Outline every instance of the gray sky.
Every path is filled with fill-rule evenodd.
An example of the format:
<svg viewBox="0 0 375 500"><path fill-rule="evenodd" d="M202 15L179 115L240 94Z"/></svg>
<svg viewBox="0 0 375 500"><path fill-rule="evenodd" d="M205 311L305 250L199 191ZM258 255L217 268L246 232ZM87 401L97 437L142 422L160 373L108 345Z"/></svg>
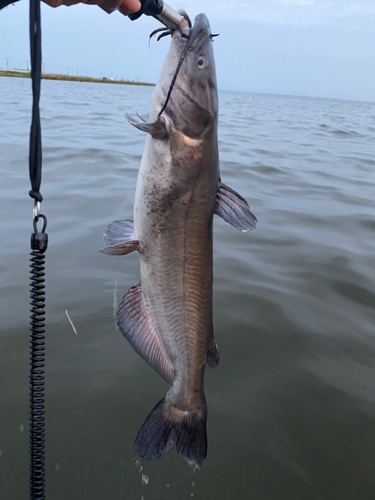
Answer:
<svg viewBox="0 0 375 500"><path fill-rule="evenodd" d="M241 0L237 2L206 0L185 0L181 3L169 0L169 4L176 9L183 8L193 17L200 12L205 12L210 19L212 30L221 34L215 41L215 54L220 89L355 99L375 101L375 0ZM145 17L133 23L117 12L109 15L96 6L79 5L54 9L42 4L43 59L46 71L66 73L69 66L69 74L87 74L93 76L121 77L155 82L158 77L169 43L168 39L148 44L148 34L160 25L154 20ZM28 36L28 1L22 1L0 12L0 67L6 67L5 57L9 57L9 66L24 68L29 57Z"/></svg>

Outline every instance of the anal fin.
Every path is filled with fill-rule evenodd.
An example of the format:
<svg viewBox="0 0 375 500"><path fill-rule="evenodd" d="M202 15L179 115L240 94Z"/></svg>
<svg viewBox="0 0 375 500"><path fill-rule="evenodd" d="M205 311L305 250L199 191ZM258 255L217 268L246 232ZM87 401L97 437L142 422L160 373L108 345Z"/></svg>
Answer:
<svg viewBox="0 0 375 500"><path fill-rule="evenodd" d="M132 221L128 220L117 220L119 221L114 221L106 226L103 236L107 246L99 251L99 252L111 255L125 255L139 249L139 243L134 234L134 225Z"/></svg>
<svg viewBox="0 0 375 500"><path fill-rule="evenodd" d="M137 353L169 383L172 384L174 376L174 369L163 344L158 334L156 326L151 314L140 284L130 288L130 290L123 298L119 306L116 317L118 326L125 337L129 342Z"/></svg>
<svg viewBox="0 0 375 500"><path fill-rule="evenodd" d="M221 217L224 220L239 230L246 231L255 229L258 221L252 212L246 200L234 190L222 183L220 183L216 198L215 213Z"/></svg>

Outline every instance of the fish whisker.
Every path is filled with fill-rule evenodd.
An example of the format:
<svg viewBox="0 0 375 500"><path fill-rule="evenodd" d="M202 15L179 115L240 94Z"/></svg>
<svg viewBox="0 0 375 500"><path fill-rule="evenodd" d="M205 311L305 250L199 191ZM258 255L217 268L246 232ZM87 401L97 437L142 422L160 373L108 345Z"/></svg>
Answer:
<svg viewBox="0 0 375 500"><path fill-rule="evenodd" d="M170 29L166 27L160 27L162 28L155 29L149 36L150 39L158 33L165 31L170 31Z"/></svg>
<svg viewBox="0 0 375 500"><path fill-rule="evenodd" d="M170 35L172 35L172 30L171 30L167 27L163 27L155 30L150 34L149 39L149 46L150 48L150 43L152 38L157 34L162 32L162 34L158 36L157 41L159 41L162 37Z"/></svg>
<svg viewBox="0 0 375 500"><path fill-rule="evenodd" d="M162 40L160 39L166 36L172 35L172 31L170 30L167 32L163 33L158 36L157 41L158 41Z"/></svg>

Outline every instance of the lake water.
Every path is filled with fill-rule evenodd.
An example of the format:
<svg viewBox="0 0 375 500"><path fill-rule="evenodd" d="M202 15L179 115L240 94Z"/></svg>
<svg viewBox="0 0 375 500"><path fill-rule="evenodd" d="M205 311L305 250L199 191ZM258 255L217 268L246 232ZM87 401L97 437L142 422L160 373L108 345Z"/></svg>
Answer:
<svg viewBox="0 0 375 500"><path fill-rule="evenodd" d="M193 472L174 450L153 463L139 460L132 444L142 422L168 387L137 355L115 327L114 304L140 278L137 254L117 258L99 254L104 226L114 219L131 217L136 178L146 136L126 123L125 113L147 113L152 88L84 83L43 81L41 103L44 157L42 212L48 216L49 249L47 253L46 482L47 498L58 500L228 500L374 500L375 492L375 104L318 99L232 93L220 93L220 147L222 180L247 198L260 223L256 231L244 234L215 217L214 229L214 324L221 355L219 368L206 370L205 386L208 403L208 457L200 471ZM17 500L28 496L28 265L29 239L32 228L32 201L28 196L28 140L31 99L31 80L0 78L0 332L0 499ZM78 331L76 336L66 318L66 309Z"/></svg>

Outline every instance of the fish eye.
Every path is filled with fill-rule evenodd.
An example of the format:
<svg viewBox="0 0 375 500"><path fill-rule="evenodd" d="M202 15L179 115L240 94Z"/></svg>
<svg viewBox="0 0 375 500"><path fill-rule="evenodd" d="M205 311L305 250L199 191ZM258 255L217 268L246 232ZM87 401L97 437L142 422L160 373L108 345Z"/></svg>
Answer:
<svg viewBox="0 0 375 500"><path fill-rule="evenodd" d="M206 57L202 56L199 56L198 61L197 59L197 64L199 68L199 69L203 69L208 66L209 63Z"/></svg>

